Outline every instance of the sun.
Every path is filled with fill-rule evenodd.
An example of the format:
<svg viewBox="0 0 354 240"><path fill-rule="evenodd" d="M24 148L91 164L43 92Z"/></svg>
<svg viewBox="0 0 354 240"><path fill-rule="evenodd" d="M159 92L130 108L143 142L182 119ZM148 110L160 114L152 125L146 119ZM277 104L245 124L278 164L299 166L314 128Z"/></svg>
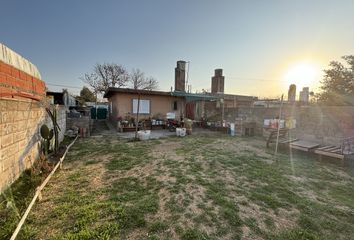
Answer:
<svg viewBox="0 0 354 240"><path fill-rule="evenodd" d="M287 85L294 84L296 85L299 90L303 87L308 87L313 88L319 81L321 74L321 69L319 65L311 62L305 61L307 62L300 62L293 65L289 67L289 68L285 74L284 77L285 80Z"/></svg>

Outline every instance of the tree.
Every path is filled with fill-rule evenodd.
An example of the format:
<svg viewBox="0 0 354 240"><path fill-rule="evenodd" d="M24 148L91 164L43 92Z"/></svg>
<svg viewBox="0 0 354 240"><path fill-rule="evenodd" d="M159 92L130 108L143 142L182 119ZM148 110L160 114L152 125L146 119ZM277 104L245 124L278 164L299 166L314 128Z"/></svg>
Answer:
<svg viewBox="0 0 354 240"><path fill-rule="evenodd" d="M121 65L113 63L105 63L101 64L97 63L94 67L92 73L86 73L81 79L85 82L90 85L93 90L95 94L103 93L110 87L122 87L126 86L128 79L128 75L126 69Z"/></svg>
<svg viewBox="0 0 354 240"><path fill-rule="evenodd" d="M145 74L139 69L133 69L131 73L129 75L129 79L130 87L134 89L151 90L149 91L154 90L158 88L158 83L156 79L152 77L145 77Z"/></svg>
<svg viewBox="0 0 354 240"><path fill-rule="evenodd" d="M81 99L85 102L94 102L96 101L96 97L94 93L92 91L91 92L89 88L84 86L82 90L80 91L80 95Z"/></svg>
<svg viewBox="0 0 354 240"><path fill-rule="evenodd" d="M318 101L330 105L347 105L354 104L354 55L342 56L342 59L347 63L344 66L341 62L335 61L330 62L329 66L330 68L324 71L325 75L321 83L321 87L322 92L318 96Z"/></svg>

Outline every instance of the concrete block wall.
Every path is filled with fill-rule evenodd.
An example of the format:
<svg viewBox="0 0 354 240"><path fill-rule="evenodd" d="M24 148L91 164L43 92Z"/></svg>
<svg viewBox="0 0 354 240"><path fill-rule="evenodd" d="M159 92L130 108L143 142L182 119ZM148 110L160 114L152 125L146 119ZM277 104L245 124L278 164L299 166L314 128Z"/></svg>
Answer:
<svg viewBox="0 0 354 240"><path fill-rule="evenodd" d="M8 186L18 178L23 171L31 167L38 158L41 150L41 143L40 128L43 124L47 124L51 129L53 125L52 121L43 107L40 102L32 100L6 99L0 99L0 145L1 149L0 156L0 193ZM63 141L66 128L66 108L63 106L57 106L57 122L61 129L59 133L59 141Z"/></svg>
<svg viewBox="0 0 354 240"><path fill-rule="evenodd" d="M68 129L72 129L74 127L81 128L85 128L88 136L90 136L91 130L92 132L93 121L91 118L91 116L83 116L79 118L69 118L69 116L66 120L66 125Z"/></svg>
<svg viewBox="0 0 354 240"><path fill-rule="evenodd" d="M66 124L67 108L63 105L53 105L49 108L52 112L55 107L57 114L57 122L59 126L61 131L59 133L59 140L60 142L64 140L65 134L67 123ZM53 128L53 124L51 119L46 112L44 123L51 129Z"/></svg>
<svg viewBox="0 0 354 240"><path fill-rule="evenodd" d="M24 170L32 166L33 162L37 160L40 147L40 140L39 131L40 123L43 122L45 112L44 111L37 101L30 100L30 101L14 99L1 99L0 102L0 143L1 147L0 160L0 190L1 192L8 186L17 179Z"/></svg>

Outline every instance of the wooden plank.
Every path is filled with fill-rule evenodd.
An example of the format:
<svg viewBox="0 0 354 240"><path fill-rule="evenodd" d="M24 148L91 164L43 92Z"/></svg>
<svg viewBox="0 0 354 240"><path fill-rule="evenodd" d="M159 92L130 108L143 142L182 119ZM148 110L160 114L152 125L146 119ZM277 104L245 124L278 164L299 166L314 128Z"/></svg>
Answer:
<svg viewBox="0 0 354 240"><path fill-rule="evenodd" d="M311 149L319 146L320 144L312 142L301 140L294 142L289 145L303 148Z"/></svg>
<svg viewBox="0 0 354 240"><path fill-rule="evenodd" d="M327 152L319 150L315 150L314 153L321 155L327 156L340 159L344 159L344 155L343 154L339 154L335 153Z"/></svg>
<svg viewBox="0 0 354 240"><path fill-rule="evenodd" d="M336 147L331 148L323 150L326 151L330 151L328 152L336 150L341 150L341 147L336 146Z"/></svg>
<svg viewBox="0 0 354 240"><path fill-rule="evenodd" d="M336 153L342 154L342 150L340 149L335 149L337 150L333 150L329 152Z"/></svg>
<svg viewBox="0 0 354 240"><path fill-rule="evenodd" d="M338 146L334 146L334 147L323 149L322 150L322 151L331 152L332 150L336 150L340 148Z"/></svg>
<svg viewBox="0 0 354 240"><path fill-rule="evenodd" d="M317 148L317 150L323 150L328 148L335 147L332 145L329 145L325 146Z"/></svg>
<svg viewBox="0 0 354 240"><path fill-rule="evenodd" d="M297 141L299 139L289 139L279 142L283 144L290 143Z"/></svg>
<svg viewBox="0 0 354 240"><path fill-rule="evenodd" d="M302 151L309 152L310 149L305 147L295 145L291 145L290 143L290 147L293 149L301 150Z"/></svg>

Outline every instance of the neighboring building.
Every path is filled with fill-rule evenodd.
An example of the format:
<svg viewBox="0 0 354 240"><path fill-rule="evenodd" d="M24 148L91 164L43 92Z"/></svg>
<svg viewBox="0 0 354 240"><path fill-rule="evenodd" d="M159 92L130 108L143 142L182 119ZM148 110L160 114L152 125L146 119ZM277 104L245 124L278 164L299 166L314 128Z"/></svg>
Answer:
<svg viewBox="0 0 354 240"><path fill-rule="evenodd" d="M260 99L262 100L258 100L254 102L254 107L260 107L271 108L280 107L282 103L280 99Z"/></svg>
<svg viewBox="0 0 354 240"><path fill-rule="evenodd" d="M295 84L291 84L289 87L288 94L288 102L291 103L295 103L296 97L296 86Z"/></svg>
<svg viewBox="0 0 354 240"><path fill-rule="evenodd" d="M61 91L63 92L57 92L47 91L46 93L47 99L48 99L50 104L52 104L65 105L67 108L77 106L77 102L74 96L70 95L66 90Z"/></svg>

